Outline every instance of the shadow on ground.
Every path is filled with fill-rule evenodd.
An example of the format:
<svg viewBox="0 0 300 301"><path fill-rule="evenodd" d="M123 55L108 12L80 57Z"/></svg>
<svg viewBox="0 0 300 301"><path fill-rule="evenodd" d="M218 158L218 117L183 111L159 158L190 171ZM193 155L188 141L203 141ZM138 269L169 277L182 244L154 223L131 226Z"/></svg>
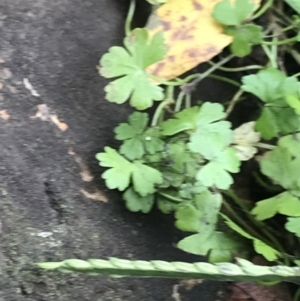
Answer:
<svg viewBox="0 0 300 301"><path fill-rule="evenodd" d="M146 216L131 214L124 209L118 194L106 190L100 177L101 171L95 159L95 153L101 151L105 145L114 145L112 131L118 122L125 120L130 109L107 103L104 99L103 88L106 82L98 76L96 66L100 57L112 45L121 43L127 4L121 0L27 0L5 0L0 2L0 142L0 221L1 225L0 260L0 301L98 301L173 300L172 289L178 281L164 280L112 279L104 277L92 277L46 272L34 268L32 263L39 261L60 260L67 258L82 258L115 256L136 259L195 260L195 257L187 257L172 246L176 239L171 220L156 213ZM208 282L197 289L197 295L190 294L180 296L182 300L217 300L218 284ZM46 105L49 112L42 112L43 119L49 113L57 115L59 120L67 125L69 129L62 131L59 127L65 124L44 121L36 115L40 104ZM99 189L107 198L107 202L95 201L83 195L81 189L93 193ZM82 167L89 168L94 180L88 184L83 182Z"/></svg>

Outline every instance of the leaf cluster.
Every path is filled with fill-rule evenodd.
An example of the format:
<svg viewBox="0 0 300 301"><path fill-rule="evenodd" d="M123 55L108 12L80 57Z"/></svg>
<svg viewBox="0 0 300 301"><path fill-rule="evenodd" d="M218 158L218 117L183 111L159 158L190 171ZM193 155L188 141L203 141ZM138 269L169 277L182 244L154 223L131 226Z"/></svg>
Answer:
<svg viewBox="0 0 300 301"><path fill-rule="evenodd" d="M260 71L256 74L244 76L242 80L242 88L243 90L252 94L259 98L264 104L261 115L256 122L256 128L261 134L263 138L268 140L281 135L285 135L293 132L299 129L300 122L298 111L300 106L299 93L300 84L296 77L288 77L282 72L274 68L268 68Z"/></svg>
<svg viewBox="0 0 300 301"><path fill-rule="evenodd" d="M245 23L250 16L253 12L255 7L255 3L251 0L236 0L234 3L228 0L224 0L217 3L214 9L213 15L214 19L225 26L224 33L233 37L233 40L230 46L231 52L237 56L242 57L246 56L250 54L252 50L252 46L261 44L263 40L263 34L262 27L258 25L251 23Z"/></svg>
<svg viewBox="0 0 300 301"><path fill-rule="evenodd" d="M300 135L289 135L279 139L277 147L266 155L260 163L262 172L277 184L281 185L286 190L275 196L258 202L252 212L256 219L261 221L269 219L273 217L277 214L280 214L287 217L287 221L285 225L286 230L293 233L298 237L300 237L300 182L299 174L300 158L300 145L299 141Z"/></svg>

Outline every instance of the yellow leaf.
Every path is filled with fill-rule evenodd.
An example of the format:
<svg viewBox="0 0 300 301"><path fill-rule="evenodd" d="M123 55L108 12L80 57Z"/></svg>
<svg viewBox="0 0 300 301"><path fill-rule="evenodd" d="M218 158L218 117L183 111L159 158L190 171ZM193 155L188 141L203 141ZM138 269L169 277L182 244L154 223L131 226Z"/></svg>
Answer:
<svg viewBox="0 0 300 301"><path fill-rule="evenodd" d="M213 19L212 14L215 5L222 0L169 0L167 3L161 6L150 16L147 27L152 35L160 31L164 31L165 42L168 47L168 51L165 59L152 65L147 69L150 73L163 79L169 80L174 78L197 66L199 64L207 61L219 53L232 42L232 37L227 35L223 34L224 27ZM252 0L256 3L260 3L260 0Z"/></svg>

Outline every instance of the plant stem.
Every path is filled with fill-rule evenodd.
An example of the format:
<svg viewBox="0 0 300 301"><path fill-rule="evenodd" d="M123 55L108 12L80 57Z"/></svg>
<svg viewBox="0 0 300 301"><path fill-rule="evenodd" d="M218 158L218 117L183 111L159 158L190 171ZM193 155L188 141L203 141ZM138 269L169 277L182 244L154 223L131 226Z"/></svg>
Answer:
<svg viewBox="0 0 300 301"><path fill-rule="evenodd" d="M287 257L285 256L285 252L283 248L276 238L266 229L266 225L262 222L255 219L255 218L250 212L250 210L243 200L236 195L233 190L232 191L231 189L223 193L225 194L231 198L235 203L238 206L245 212L248 218L253 225L256 225L265 236L265 237L269 239L269 244L274 246L281 254L283 258L286 265L289 263ZM260 240L265 241L265 238Z"/></svg>
<svg viewBox="0 0 300 301"><path fill-rule="evenodd" d="M178 96L176 102L175 108L174 110L175 112L179 112L181 108L183 99L185 94L183 91L181 91Z"/></svg>
<svg viewBox="0 0 300 301"><path fill-rule="evenodd" d="M259 17L267 11L272 5L274 0L269 0L254 14L251 18L251 20L253 20Z"/></svg>
<svg viewBox="0 0 300 301"><path fill-rule="evenodd" d="M185 97L185 106L186 108L190 108L191 106L191 95L190 94L186 94Z"/></svg>
<svg viewBox="0 0 300 301"><path fill-rule="evenodd" d="M226 115L224 119L228 117L232 111L233 111L234 107L238 101L239 101L241 97L244 92L242 89L239 89L233 97L229 104L229 106L228 106L226 111Z"/></svg>
<svg viewBox="0 0 300 301"><path fill-rule="evenodd" d="M253 146L257 147L271 150L275 148L276 146L264 143L257 143L253 145Z"/></svg>
<svg viewBox="0 0 300 301"><path fill-rule="evenodd" d="M281 189L278 185L277 187L273 185L271 185L265 182L260 176L257 172L254 172L252 173L255 179L258 183L260 185L268 190L272 192L278 192L276 193L282 192L282 187Z"/></svg>
<svg viewBox="0 0 300 301"><path fill-rule="evenodd" d="M261 45L270 62L270 63L273 68L277 68L278 67L277 64L277 59L273 57L273 55L268 46L263 44Z"/></svg>
<svg viewBox="0 0 300 301"><path fill-rule="evenodd" d="M269 41L264 41L263 40L262 45L266 45L270 46L275 45L282 45L294 42L298 42L298 36L295 37L282 40L275 42L277 41L267 42Z"/></svg>
<svg viewBox="0 0 300 301"><path fill-rule="evenodd" d="M205 78L209 76L209 75L220 67L225 64L233 58L236 57L233 55L227 56L229 57L224 58L220 61L204 72L197 77L199 78L197 78L189 84L188 83L190 90L193 90L196 85Z"/></svg>
<svg viewBox="0 0 300 301"><path fill-rule="evenodd" d="M218 80L231 84L239 88L241 86L240 83L234 80L221 76L215 74L211 74L207 76L207 77Z"/></svg>
<svg viewBox="0 0 300 301"><path fill-rule="evenodd" d="M179 203L183 202L183 200L170 195L162 192L157 191L159 192L156 193L164 197L169 200L174 202Z"/></svg>
<svg viewBox="0 0 300 301"><path fill-rule="evenodd" d="M234 68L222 67L217 68L222 71L229 72L240 72L250 70L261 69L265 67L258 65L248 65L250 66L238 67ZM216 64L211 61L208 61L209 64L213 66L214 65Z"/></svg>
<svg viewBox="0 0 300 301"><path fill-rule="evenodd" d="M130 35L131 31L131 24L133 17L136 6L136 0L130 0L130 4L128 12L125 23L125 35L128 36Z"/></svg>
<svg viewBox="0 0 300 301"><path fill-rule="evenodd" d="M157 125L158 121L163 110L166 106L174 102L174 100L172 99L167 98L159 104L154 114L151 125L153 127Z"/></svg>
<svg viewBox="0 0 300 301"><path fill-rule="evenodd" d="M249 234L254 237L257 238L262 241L265 241L265 239L258 233L252 228L248 225L246 221L239 216L223 198L223 204L226 210L238 224L240 226Z"/></svg>

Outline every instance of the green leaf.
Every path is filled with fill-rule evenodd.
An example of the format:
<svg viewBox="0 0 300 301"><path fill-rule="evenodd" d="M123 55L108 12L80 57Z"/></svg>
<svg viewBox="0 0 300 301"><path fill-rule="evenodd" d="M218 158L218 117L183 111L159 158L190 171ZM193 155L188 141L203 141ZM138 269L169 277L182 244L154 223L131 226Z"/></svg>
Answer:
<svg viewBox="0 0 300 301"><path fill-rule="evenodd" d="M196 182L193 184L189 183L185 183L180 186L179 189L180 189L178 193L180 197L184 198L185 199L191 199L197 194L201 194L204 190L208 189L200 182Z"/></svg>
<svg viewBox="0 0 300 301"><path fill-rule="evenodd" d="M229 262L232 258L232 254L235 254L240 248L240 244L234 239L226 233L214 231L209 237L204 233L200 233L189 236L181 240L178 244L178 248L189 253L198 255L205 256L209 254L209 261L213 263L218 262Z"/></svg>
<svg viewBox="0 0 300 301"><path fill-rule="evenodd" d="M265 102L275 102L282 97L282 89L284 82L286 78L285 74L277 69L273 68L268 68L260 71L256 74L245 76L242 79L242 89L247 92L251 93L259 98Z"/></svg>
<svg viewBox="0 0 300 301"><path fill-rule="evenodd" d="M99 164L104 167L110 167L110 169L106 171L102 174L102 178L106 180L106 186L110 189L117 189L121 191L125 190L129 186L131 174L133 169L132 163L128 161L123 157L115 150L109 147L104 147L105 153L99 153L95 156L100 162Z"/></svg>
<svg viewBox="0 0 300 301"><path fill-rule="evenodd" d="M213 18L219 22L225 25L240 25L244 20L250 16L253 11L255 7L255 3L250 0L237 0L234 4L232 3L228 0L224 0L216 4L213 13Z"/></svg>
<svg viewBox="0 0 300 301"><path fill-rule="evenodd" d="M175 187L179 187L182 183L185 177L185 175L169 169L165 167L165 168L162 169L164 181L164 183L163 187L168 187L170 186Z"/></svg>
<svg viewBox="0 0 300 301"><path fill-rule="evenodd" d="M122 123L117 127L114 129L116 136L114 137L118 140L124 140L135 137L137 135L143 133L148 123L149 119L149 117L147 113L146 113L135 112L130 115L128 119L129 123Z"/></svg>
<svg viewBox="0 0 300 301"><path fill-rule="evenodd" d="M187 149L185 142L181 141L177 141L168 145L168 152L169 156L172 161L174 168L180 172L184 172L185 163L187 163L192 160L193 161Z"/></svg>
<svg viewBox="0 0 300 301"><path fill-rule="evenodd" d="M284 108L279 106L277 107L265 106L262 111L262 113L256 122L255 129L260 132L263 138L269 140L275 137L277 137L281 134L288 134L293 132L297 130L300 126L299 117L296 115L294 110L290 108Z"/></svg>
<svg viewBox="0 0 300 301"><path fill-rule="evenodd" d="M228 148L219 154L219 156L212 160L201 168L196 175L196 179L201 182L204 186L211 187L215 187L221 189L228 189L233 182L232 176L228 173L230 172L235 173L239 171L240 162L236 154L236 151L232 148Z"/></svg>
<svg viewBox="0 0 300 301"><path fill-rule="evenodd" d="M183 231L196 232L200 232L209 235L215 231L216 224L218 220L218 215L222 203L222 199L220 194L213 194L206 189L206 190L199 194L195 196L194 202L190 203L184 203L178 206L175 216L176 220L175 224L177 228Z"/></svg>
<svg viewBox="0 0 300 301"><path fill-rule="evenodd" d="M175 216L177 220L175 224L177 228L183 231L196 232L198 232L198 230L201 224L200 221L200 217L201 213L192 204L188 203L185 204L177 208L175 215Z"/></svg>
<svg viewBox="0 0 300 301"><path fill-rule="evenodd" d="M293 95L287 95L286 97L286 101L289 106L294 109L296 114L300 115L300 102L299 98Z"/></svg>
<svg viewBox="0 0 300 301"><path fill-rule="evenodd" d="M162 123L161 127L162 129L162 134L168 136L176 134L180 132L190 130L194 130L196 126L197 119L199 110L199 107L192 107L183 110L176 114L175 115L173 120L173 118L166 121Z"/></svg>
<svg viewBox="0 0 300 301"><path fill-rule="evenodd" d="M250 54L252 49L253 44L254 45L261 44L263 37L262 27L252 24L245 24L233 29L229 28L225 29L225 33L233 36L233 41L231 45L230 44L231 52L234 54L239 57L243 57Z"/></svg>
<svg viewBox="0 0 300 301"><path fill-rule="evenodd" d="M284 192L271 198L267 199L257 202L255 208L250 212L255 215L257 220L263 220L268 219L276 215L277 213L289 216L300 216L300 200L288 192Z"/></svg>
<svg viewBox="0 0 300 301"><path fill-rule="evenodd" d="M164 99L163 89L151 81L145 71L147 67L163 59L166 51L163 41L163 33L156 33L149 42L148 30L139 28L132 31L132 35L124 40L127 50L121 47L116 46L110 48L109 52L103 55L100 61L101 68L100 73L103 77L110 78L123 76L110 83L105 87L106 99L111 102L121 104L130 99L130 104L137 109L142 110L152 107L153 101Z"/></svg>
<svg viewBox="0 0 300 301"><path fill-rule="evenodd" d="M197 124L200 125L214 122L224 118L226 115L224 111L224 107L220 104L219 103L215 103L205 102L201 107L199 112L197 120Z"/></svg>
<svg viewBox="0 0 300 301"><path fill-rule="evenodd" d="M160 152L164 150L165 144L165 142L161 139L160 138L160 133L159 129L155 128L149 128L142 134L144 149L145 147L145 152L151 154L155 154L156 152Z"/></svg>
<svg viewBox="0 0 300 301"><path fill-rule="evenodd" d="M238 225L225 215L221 214L229 228L230 228L237 233L244 237L253 241L253 246L255 250L258 254L260 254L265 257L268 261L273 261L277 259L280 255L280 253L276 250L262 241L249 234Z"/></svg>
<svg viewBox="0 0 300 301"><path fill-rule="evenodd" d="M162 184L163 182L163 178L161 172L138 161L136 161L132 164L134 164L134 168L132 172L132 179L134 190L140 194L142 196L146 196L146 195L154 193L156 191L155 186L157 184Z"/></svg>
<svg viewBox="0 0 300 301"><path fill-rule="evenodd" d="M129 123L123 123L116 127L114 131L115 131L117 140L125 140L120 148L120 153L124 155L131 160L140 159L145 153L154 154L155 152L162 151L165 143L159 138L160 133L158 129L152 128L146 129L149 119L148 114L139 112L135 112L130 115L128 119Z"/></svg>
<svg viewBox="0 0 300 301"><path fill-rule="evenodd" d="M288 134L297 130L300 126L299 117L292 108L287 107L287 103L286 101L287 95L298 95L299 83L295 77L286 77L285 74L278 70L273 68L267 68L269 69L262 70L257 74L254 75L244 76L242 80L243 84L242 89L255 95L268 104L263 108L262 113L256 123L256 128L261 134L264 139L271 139L281 134Z"/></svg>
<svg viewBox="0 0 300 301"><path fill-rule="evenodd" d="M289 190L300 191L299 165L300 167L300 153L299 134L297 135L290 135L279 139L278 146L267 154L260 162L261 172L283 187Z"/></svg>
<svg viewBox="0 0 300 301"><path fill-rule="evenodd" d="M120 153L124 155L129 159L131 160L140 159L145 153L143 143L139 138L135 137L125 141L121 146L120 149Z"/></svg>
<svg viewBox="0 0 300 301"><path fill-rule="evenodd" d="M285 228L290 232L295 234L296 236L300 238L300 216L296 217L290 217L289 216L288 221L285 225Z"/></svg>
<svg viewBox="0 0 300 301"><path fill-rule="evenodd" d="M159 194L158 193L156 203L158 208L162 213L167 214L168 214L175 211L177 208L179 204L171 201Z"/></svg>
<svg viewBox="0 0 300 301"><path fill-rule="evenodd" d="M188 143L189 149L193 152L200 153L205 159L210 160L218 156L223 150L227 146L232 142L233 135L233 131L231 130L231 126L230 122L224 121L220 121L214 123L199 125L197 131L193 133L190 137L190 143Z"/></svg>
<svg viewBox="0 0 300 301"><path fill-rule="evenodd" d="M204 158L209 160L218 156L221 151L232 142L232 138L233 134L231 128L230 130L231 124L226 121L218 121L225 117L224 108L221 104L205 102L201 107L198 115L197 122L197 129L190 137L190 143L188 143L189 149L193 152L200 153Z"/></svg>
<svg viewBox="0 0 300 301"><path fill-rule="evenodd" d="M117 189L121 191L125 190L129 185L131 181L135 191L144 197L155 192L155 185L163 183L163 178L161 172L153 168L146 165L139 161L130 162L123 157L115 150L109 147L104 147L105 152L96 154L96 158L100 161L99 165L106 167L111 167L101 175L104 180L105 178L106 186L110 189Z"/></svg>
<svg viewBox="0 0 300 301"><path fill-rule="evenodd" d="M144 213L149 213L151 210L154 204L154 195L152 194L142 197L131 188L128 188L123 195L123 199L125 200L126 206L127 209L132 212L138 212L140 211Z"/></svg>

